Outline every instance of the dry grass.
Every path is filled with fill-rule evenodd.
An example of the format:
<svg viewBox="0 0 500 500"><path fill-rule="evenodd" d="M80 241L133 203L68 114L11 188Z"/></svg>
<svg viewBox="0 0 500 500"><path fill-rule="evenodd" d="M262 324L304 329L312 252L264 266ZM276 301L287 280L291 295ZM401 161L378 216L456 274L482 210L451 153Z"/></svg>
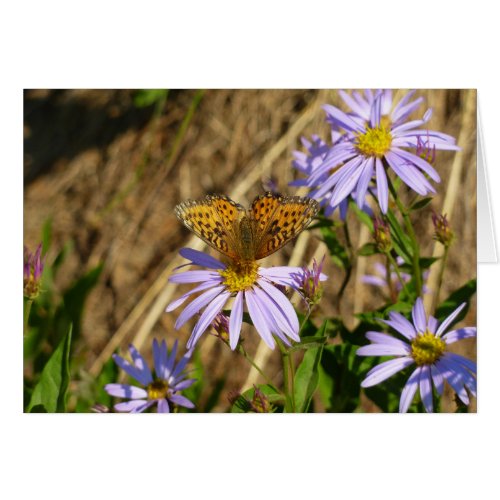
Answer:
<svg viewBox="0 0 500 500"><path fill-rule="evenodd" d="M240 203L247 204L262 190L262 181L272 175L282 192L295 193L288 185L294 174L290 167L293 149L300 149L299 136L317 133L326 138L328 131L320 105L325 102L341 105L334 90L208 90L204 94L182 139L177 133L197 93L193 90L171 92L164 111L157 117L150 109L138 110L133 104L131 91L76 91L27 91L25 98L25 241L32 246L40 239L40 227L49 216L53 218L54 236L49 261L68 239L75 242L75 250L65 263L56 286L61 290L83 271L104 261L104 271L99 285L89 297L83 325L87 369L96 374L115 348L133 340L139 347L153 336L186 342L192 323L177 332L172 328L178 312L164 314L164 306L182 290L166 283L171 270L180 262L176 252L183 246L203 245L184 229L174 216L173 207L182 200L214 192L229 194ZM451 249L443 286L442 298L476 274L476 91L460 90L431 90L419 92L435 110L429 126L459 138L461 153L439 152L437 167L443 179L432 206L439 211L445 206L458 242ZM212 336L204 335L199 345L209 386L224 377L227 381L224 391L245 389L257 379L248 365ZM381 305L382 297L353 278L345 293L341 311L348 325L354 324L353 313ZM267 260L271 266L292 260L300 266L322 251L316 232L306 234ZM277 353L259 347L258 336L250 331L244 338L248 352L256 353L272 377L281 378ZM432 239L431 208L423 210L415 226L425 256L438 251ZM325 271L330 277L319 314L336 314L332 299L344 275L329 263ZM352 215L349 220L354 246L364 242L369 236ZM373 259L359 259L353 276L358 277L371 267ZM461 351L475 357L475 344L471 341L460 346ZM465 321L475 325L475 301ZM228 402L222 399L214 410L225 411ZM445 408L454 406L448 397Z"/></svg>

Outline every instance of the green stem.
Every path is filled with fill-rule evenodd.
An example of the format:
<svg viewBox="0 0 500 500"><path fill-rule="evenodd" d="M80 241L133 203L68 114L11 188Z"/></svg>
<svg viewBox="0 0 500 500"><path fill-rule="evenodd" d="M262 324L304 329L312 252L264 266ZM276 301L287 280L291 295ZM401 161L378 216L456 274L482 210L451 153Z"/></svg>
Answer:
<svg viewBox="0 0 500 500"><path fill-rule="evenodd" d="M278 393L284 394L272 383L271 379L263 372L263 371L253 360L248 354L244 348L241 344L238 348L238 352L243 355L248 362L253 366L266 381L270 387Z"/></svg>
<svg viewBox="0 0 500 500"><path fill-rule="evenodd" d="M436 305L439 303L439 296L443 280L444 272L448 255L449 250L449 246L446 245L445 247L443 256L440 263L440 268L439 272L437 285L436 290L433 301L433 305L432 310L435 310Z"/></svg>
<svg viewBox="0 0 500 500"><path fill-rule="evenodd" d="M409 293L406 287L406 284L402 277L400 273L399 267L396 261L393 256L389 253L386 253L389 262L391 263L394 268L398 278L406 295L409 297Z"/></svg>
<svg viewBox="0 0 500 500"><path fill-rule="evenodd" d="M294 365L291 359L291 354L282 343L278 340L277 342L280 349L282 359L283 371L283 382L285 398L285 412L291 413L295 412L294 383Z"/></svg>
<svg viewBox="0 0 500 500"><path fill-rule="evenodd" d="M24 314L24 336L26 336L28 328L28 322L32 304L34 300L28 299L25 305Z"/></svg>
<svg viewBox="0 0 500 500"><path fill-rule="evenodd" d="M389 292L390 298L393 303L396 302L397 298L395 292L392 280L392 275L390 267L391 263L390 259L390 255L388 252L386 255L386 280L389 290Z"/></svg>
<svg viewBox="0 0 500 500"><path fill-rule="evenodd" d="M408 211L399 198L395 189L388 175L387 177L389 189L394 200L403 217L407 231L411 241L413 250L413 273L415 278L416 292L418 297L421 297L422 287L422 279L420 267L420 252L418 242L409 215Z"/></svg>

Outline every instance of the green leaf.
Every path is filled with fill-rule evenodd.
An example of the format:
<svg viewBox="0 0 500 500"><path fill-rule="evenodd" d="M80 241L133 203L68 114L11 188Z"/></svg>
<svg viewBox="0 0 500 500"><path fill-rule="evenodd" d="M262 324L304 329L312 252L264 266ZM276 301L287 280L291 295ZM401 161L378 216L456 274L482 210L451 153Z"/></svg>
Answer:
<svg viewBox="0 0 500 500"><path fill-rule="evenodd" d="M308 336L302 337L300 343L296 344L289 348L289 352L292 352L300 350L305 350L324 345L327 339L327 336Z"/></svg>
<svg viewBox="0 0 500 500"><path fill-rule="evenodd" d="M296 412L305 413L308 409L313 395L318 385L319 377L318 367L322 356L324 345L307 350L295 374L294 383L294 399ZM324 337L327 328L328 320L326 320L318 333Z"/></svg>
<svg viewBox="0 0 500 500"><path fill-rule="evenodd" d="M327 227L322 227L321 232L324 242L328 248L332 261L339 267L343 269L347 269L350 265L350 260L347 252L344 246L340 242L336 234L331 228Z"/></svg>
<svg viewBox="0 0 500 500"><path fill-rule="evenodd" d="M168 89L139 89L134 96L134 103L136 107L140 108L150 106L159 102L166 101L169 91Z"/></svg>
<svg viewBox="0 0 500 500"><path fill-rule="evenodd" d="M47 412L65 412L66 408L66 403L67 391L70 379L69 365L69 361L72 331L71 325L67 334L53 353L42 371L40 379L33 391L30 402L26 411L28 412L40 410L39 405Z"/></svg>
<svg viewBox="0 0 500 500"><path fill-rule="evenodd" d="M369 256L382 253L378 249L375 243L367 243L361 247L358 251L358 255L363 256Z"/></svg>
<svg viewBox="0 0 500 500"><path fill-rule="evenodd" d="M443 302L439 306L436 310L435 316L439 321L443 321L448 316L461 304L464 302L467 304L457 317L455 319L450 327L464 318L468 311L470 304L470 300L476 291L476 279L472 279L454 292Z"/></svg>
<svg viewBox="0 0 500 500"><path fill-rule="evenodd" d="M410 211L414 211L419 210L423 208L429 204L432 200L434 198L430 197L428 197L417 201L410 207Z"/></svg>

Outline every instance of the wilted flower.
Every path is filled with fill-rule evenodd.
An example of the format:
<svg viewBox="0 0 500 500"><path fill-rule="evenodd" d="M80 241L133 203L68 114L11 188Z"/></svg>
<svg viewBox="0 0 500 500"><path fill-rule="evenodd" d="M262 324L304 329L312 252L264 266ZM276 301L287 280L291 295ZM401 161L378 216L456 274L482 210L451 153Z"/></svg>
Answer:
<svg viewBox="0 0 500 500"><path fill-rule="evenodd" d="M192 262L186 265L197 265L207 267L209 270L192 270L172 275L168 280L177 283L201 283L167 306L167 312L174 310L193 294L203 292L183 310L176 321L175 328L179 328L204 308L187 343L188 349L192 348L230 299L234 297L229 322L229 346L234 350L238 344L243 317L244 304L257 331L269 348L275 348L274 334L287 345L291 345L289 339L300 343L298 318L292 304L279 288L281 285L296 288L295 276L303 270L299 267L281 266L269 268L260 267L257 262L224 264L208 254L184 247L179 254Z"/></svg>
<svg viewBox="0 0 500 500"><path fill-rule="evenodd" d="M414 397L415 393L419 388L422 401L427 412L433 412L433 383L438 394L442 396L445 379L449 383L464 404L469 405L468 391L476 396L476 363L459 355L447 351L448 345L459 340L476 336L476 327L465 327L445 333L448 328L466 304L462 304L454 311L438 326L437 320L432 315L427 318L423 305L422 299L418 298L412 310L412 323L399 313L390 312L390 320L383 321L401 334L405 340L380 332L369 331L365 336L373 343L359 348L357 354L363 356L384 356L393 355L398 357L382 363L371 369L361 384L362 387L370 387L383 381L396 373L413 364L417 366L410 376L402 392L399 410L402 414L407 411Z"/></svg>
<svg viewBox="0 0 500 500"><path fill-rule="evenodd" d="M24 296L32 300L39 295L40 289L41 276L43 271L44 265L41 259L42 243L40 243L34 253L30 253L29 249L24 245L24 260L23 272L24 278Z"/></svg>
<svg viewBox="0 0 500 500"><path fill-rule="evenodd" d="M177 340L169 356L166 343L164 340L159 344L155 338L152 343L155 375L154 378L146 362L133 345L129 345L129 352L132 359L132 364L117 354L113 355L114 362L129 375L140 383L144 387L115 383L107 384L104 388L108 394L117 397L130 399L130 401L119 403L113 406L117 411L135 413L142 412L156 404L158 408L158 413L169 413L171 409L170 405L177 405L189 408L194 408L194 404L190 400L178 393L191 386L197 379L186 379L187 375L183 371L193 351L188 351L176 365L175 361L177 350Z"/></svg>
<svg viewBox="0 0 500 500"><path fill-rule="evenodd" d="M389 252L392 248L392 243L390 234L390 230L388 226L381 218L375 217L373 221L374 229L374 238L377 249L382 252L385 253Z"/></svg>
<svg viewBox="0 0 500 500"><path fill-rule="evenodd" d="M319 265L314 258L312 268L304 267L300 272L295 275L296 283L299 290L308 303L311 305L317 304L321 298L323 289L320 281L326 281L327 276L322 273L323 266L324 266L325 257L324 255Z"/></svg>
<svg viewBox="0 0 500 500"><path fill-rule="evenodd" d="M388 183L386 170L388 166L406 184L420 195L436 192L424 174L436 182L440 182L440 177L429 161L404 149L419 147L422 153L422 137L426 138L425 147L429 150L459 150L454 138L444 133L419 128L430 120L432 113L431 108L425 112L422 119L407 121L410 114L420 106L422 98L409 102L415 91L409 92L393 107L392 90L381 90L374 92L366 89L364 96L355 91L350 95L343 91L339 91L341 97L353 112L347 113L332 105L323 105L328 121L335 132L344 131L344 135L331 146L326 154L322 153L323 162L308 175L304 184L312 190L316 199L326 199L329 206L336 207L350 195L354 193L357 204L362 209L372 178L376 181L377 198L383 213L388 211Z"/></svg>
<svg viewBox="0 0 500 500"><path fill-rule="evenodd" d="M433 212L432 217L435 232L434 234L434 238L441 243L446 247L450 246L454 238L454 234L449 225L446 214L438 214L435 212Z"/></svg>

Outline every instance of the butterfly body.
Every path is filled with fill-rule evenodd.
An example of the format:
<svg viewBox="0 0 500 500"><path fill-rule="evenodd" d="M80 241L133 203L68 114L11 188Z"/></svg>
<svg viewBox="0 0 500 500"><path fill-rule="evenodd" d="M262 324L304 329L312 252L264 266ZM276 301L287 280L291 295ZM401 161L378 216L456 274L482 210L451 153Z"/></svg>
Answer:
<svg viewBox="0 0 500 500"><path fill-rule="evenodd" d="M255 198L249 210L224 195L208 195L202 200L189 200L176 206L175 211L178 218L193 232L211 246L234 262L253 262L274 253L296 236L310 223L319 210L319 204L311 198L290 197L268 192Z"/></svg>

